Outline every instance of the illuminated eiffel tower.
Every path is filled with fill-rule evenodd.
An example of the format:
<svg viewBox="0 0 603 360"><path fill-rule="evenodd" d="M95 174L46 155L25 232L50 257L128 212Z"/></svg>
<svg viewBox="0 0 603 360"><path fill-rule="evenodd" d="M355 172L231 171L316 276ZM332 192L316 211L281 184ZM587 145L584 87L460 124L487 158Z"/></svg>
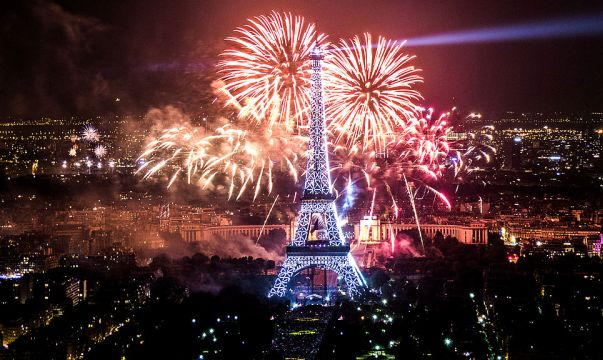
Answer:
<svg viewBox="0 0 603 360"><path fill-rule="evenodd" d="M326 123L324 113L323 92L321 74L321 64L324 56L320 47L316 45L309 58L312 62L311 115L309 130L308 161L305 182L301 202L301 208L296 229L291 243L287 248L286 258L275 282L267 297L278 296L283 296L288 292L289 284L292 278L304 269L315 268L334 271L344 282L351 297L357 295L366 284L359 269L350 253L350 246L346 244L340 227L331 184L327 144Z"/></svg>

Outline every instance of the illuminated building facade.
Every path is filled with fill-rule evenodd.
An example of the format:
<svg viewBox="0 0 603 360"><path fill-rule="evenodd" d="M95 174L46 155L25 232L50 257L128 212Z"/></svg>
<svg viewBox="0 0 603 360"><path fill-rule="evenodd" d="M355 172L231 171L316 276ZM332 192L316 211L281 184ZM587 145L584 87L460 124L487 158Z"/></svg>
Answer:
<svg viewBox="0 0 603 360"><path fill-rule="evenodd" d="M207 227L202 230L202 239L204 240L214 236L218 236L224 238L231 236L238 235L254 238L260 237L262 235L274 230L281 230L285 232L287 239L291 238L292 234L291 229L291 225L285 225L283 225L237 225L217 226Z"/></svg>
<svg viewBox="0 0 603 360"><path fill-rule="evenodd" d="M381 225L380 220L378 220L376 216L365 216L360 222L358 229L355 233L357 239L360 244L377 244L383 241L381 234Z"/></svg>
<svg viewBox="0 0 603 360"><path fill-rule="evenodd" d="M424 235L432 239L437 233L441 233L445 237L450 236L456 238L460 243L469 244L487 244L488 230L485 224L479 223L466 225L452 224L421 224L421 230ZM370 224L366 219L361 221L359 225L355 225L355 236L361 244L372 244L390 241L391 238L396 236L397 232L412 230L416 229L416 224L412 223L405 224L401 223L382 223L378 220L370 220Z"/></svg>
<svg viewBox="0 0 603 360"><path fill-rule="evenodd" d="M595 238L599 236L600 232L597 230L585 230L565 228L541 228L525 227L527 228L519 227L509 227L508 232L512 237L518 240L523 239L537 240L539 241L546 242L566 240Z"/></svg>

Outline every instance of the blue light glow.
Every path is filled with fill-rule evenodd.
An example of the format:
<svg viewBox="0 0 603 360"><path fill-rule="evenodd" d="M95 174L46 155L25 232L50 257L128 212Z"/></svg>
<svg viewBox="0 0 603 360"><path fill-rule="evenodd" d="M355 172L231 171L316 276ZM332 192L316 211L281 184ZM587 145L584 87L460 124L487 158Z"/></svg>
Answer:
<svg viewBox="0 0 603 360"><path fill-rule="evenodd" d="M16 280L21 279L23 275L19 273L12 273L10 274L0 274L0 280Z"/></svg>
<svg viewBox="0 0 603 360"><path fill-rule="evenodd" d="M351 179L349 177L347 185L345 189L345 193L344 202L342 206L343 212L342 211L342 216L346 216L345 215L349 209L351 209L355 202L356 194L354 183Z"/></svg>

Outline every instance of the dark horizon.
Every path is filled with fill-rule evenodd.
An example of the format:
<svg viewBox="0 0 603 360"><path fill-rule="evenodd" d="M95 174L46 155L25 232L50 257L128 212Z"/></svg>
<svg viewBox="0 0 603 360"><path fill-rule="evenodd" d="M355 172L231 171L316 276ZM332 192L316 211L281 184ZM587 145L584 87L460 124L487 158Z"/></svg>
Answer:
<svg viewBox="0 0 603 360"><path fill-rule="evenodd" d="M7 116L28 117L144 113L148 108L173 105L193 114L211 97L207 76L211 71L215 56L223 46L222 40L251 17L268 13L272 9L301 15L318 24L319 30L328 34L331 40L368 32L394 39L407 39L437 34L576 16L597 15L603 10L603 5L595 2L554 4L543 1L511 1L477 6L468 0L436 5L415 1L401 3L394 1L371 2L358 0L321 2L317 1L230 1L218 2L184 1L176 3L132 0L121 2L85 3L77 1L59 1L5 2L2 6L2 43L0 47L0 80L3 85L0 95L0 113ZM603 55L600 35L574 37L414 47L408 46L408 52L417 56L413 64L423 70L424 84L418 87L425 99L424 104L443 111L455 105L466 111L492 111L583 112L602 111L603 96L601 68Z"/></svg>

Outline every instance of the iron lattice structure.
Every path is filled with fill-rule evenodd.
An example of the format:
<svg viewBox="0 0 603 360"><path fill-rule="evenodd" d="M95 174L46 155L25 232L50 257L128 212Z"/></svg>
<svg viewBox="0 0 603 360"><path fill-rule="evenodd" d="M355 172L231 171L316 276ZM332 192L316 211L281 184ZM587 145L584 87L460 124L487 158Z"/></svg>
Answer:
<svg viewBox="0 0 603 360"><path fill-rule="evenodd" d="M335 204L335 197L332 189L327 144L326 123L324 113L323 91L321 73L321 64L324 57L318 44L313 50L310 58L312 62L311 115L309 130L309 137L308 160L301 207L297 225L291 245L287 247L287 255L276 280L267 296L283 296L287 293L291 279L302 270L312 267L334 271L344 282L351 297L357 295L366 285L361 273L345 242L339 222ZM322 219L321 223L325 228L321 230L312 229L312 223L316 217ZM317 231L316 241L309 241L309 235L311 231Z"/></svg>

